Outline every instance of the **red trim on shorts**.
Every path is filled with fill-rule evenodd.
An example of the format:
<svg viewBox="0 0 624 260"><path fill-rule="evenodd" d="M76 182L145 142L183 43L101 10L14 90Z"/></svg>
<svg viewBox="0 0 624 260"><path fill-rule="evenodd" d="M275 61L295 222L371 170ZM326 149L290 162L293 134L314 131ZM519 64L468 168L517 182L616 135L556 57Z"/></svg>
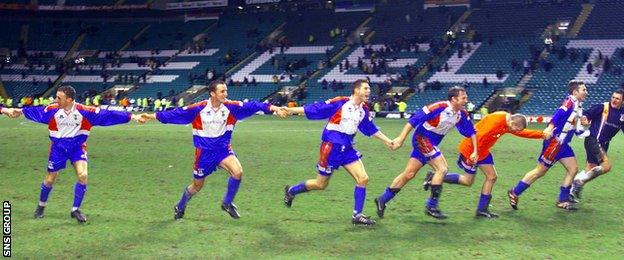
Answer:
<svg viewBox="0 0 624 260"><path fill-rule="evenodd" d="M319 166L323 167L327 167L327 162L330 151L331 152L333 144L330 142L323 142L321 145L320 151L319 162L318 161Z"/></svg>
<svg viewBox="0 0 624 260"><path fill-rule="evenodd" d="M556 139L552 139L545 150L544 151L542 155L544 158L545 159L549 161L554 162L557 155L561 147L561 146L557 141Z"/></svg>
<svg viewBox="0 0 624 260"><path fill-rule="evenodd" d="M419 151L425 155L426 157L426 155L434 150L434 146L433 146L428 138L419 135L415 137L418 144Z"/></svg>
<svg viewBox="0 0 624 260"><path fill-rule="evenodd" d="M198 168L199 159L201 155L202 152L200 148L195 148L195 157L194 166L194 170L197 170Z"/></svg>

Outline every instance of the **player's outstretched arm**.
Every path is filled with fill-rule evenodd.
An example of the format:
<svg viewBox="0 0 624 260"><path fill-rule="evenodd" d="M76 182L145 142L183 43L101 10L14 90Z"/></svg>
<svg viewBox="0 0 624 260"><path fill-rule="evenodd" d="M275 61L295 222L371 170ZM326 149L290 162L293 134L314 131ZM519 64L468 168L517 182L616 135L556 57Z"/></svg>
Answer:
<svg viewBox="0 0 624 260"><path fill-rule="evenodd" d="M136 122L140 124L143 124L147 122L147 120L143 117L140 115L136 114L132 114L131 116L131 120Z"/></svg>
<svg viewBox="0 0 624 260"><path fill-rule="evenodd" d="M395 138L392 142L393 142L395 146L395 150L403 146L405 140L410 133L414 128L411 123L406 123L402 131L399 135L399 136Z"/></svg>
<svg viewBox="0 0 624 260"><path fill-rule="evenodd" d="M138 116L141 117L144 122L147 122L151 120L156 120L156 114L154 113L148 114L150 113L143 113Z"/></svg>
<svg viewBox="0 0 624 260"><path fill-rule="evenodd" d="M549 139L550 137L551 136L546 136L543 131L539 130L526 129L526 128L519 131L515 131L509 132L516 136L531 139Z"/></svg>
<svg viewBox="0 0 624 260"><path fill-rule="evenodd" d="M156 120L164 124L190 124L204 107L206 106L207 102L200 102L188 106L165 111L161 111L153 114L149 114L147 118Z"/></svg>
<svg viewBox="0 0 624 260"><path fill-rule="evenodd" d="M286 109L285 107L279 107L272 105L269 108L270 111L274 113L275 113L275 115L281 118L287 118L290 114Z"/></svg>
<svg viewBox="0 0 624 260"><path fill-rule="evenodd" d="M304 105L306 106L300 107L290 108L292 112L305 115L306 118L310 120L319 120L328 119L334 115L338 111L346 101L346 99L335 98L324 102L320 102ZM366 135L371 137L372 134Z"/></svg>
<svg viewBox="0 0 624 260"><path fill-rule="evenodd" d="M474 163L477 163L478 159L478 153L477 146L478 148L477 141L477 137L476 133L470 137L472 142L473 150L473 151L470 156L470 160Z"/></svg>
<svg viewBox="0 0 624 260"><path fill-rule="evenodd" d="M21 109L14 109L17 111L13 113L14 118L20 116L18 115L23 114L25 118L34 122L45 124L48 124L50 120L51 120L58 109L58 106L54 105L51 105L46 107L38 106L33 106L25 107Z"/></svg>
<svg viewBox="0 0 624 260"><path fill-rule="evenodd" d="M22 114L22 109L14 108L4 108L3 106L1 113L6 115L11 118L17 118L21 116Z"/></svg>
<svg viewBox="0 0 624 260"><path fill-rule="evenodd" d="M115 125L128 123L132 118L132 114L128 112L95 108L90 108L81 111L82 114L88 119L93 126L111 126Z"/></svg>
<svg viewBox="0 0 624 260"><path fill-rule="evenodd" d="M555 128L553 124L551 123L549 123L547 127L543 130L544 138L545 139L549 139L551 138Z"/></svg>
<svg viewBox="0 0 624 260"><path fill-rule="evenodd" d="M304 114L305 112L303 107L292 107L290 108L286 107L285 109L290 115L297 114Z"/></svg>
<svg viewBox="0 0 624 260"><path fill-rule="evenodd" d="M379 140L385 144L390 150L394 150L398 149L393 142L393 140L389 139L383 132L379 131L377 131L374 135L373 133L373 137Z"/></svg>

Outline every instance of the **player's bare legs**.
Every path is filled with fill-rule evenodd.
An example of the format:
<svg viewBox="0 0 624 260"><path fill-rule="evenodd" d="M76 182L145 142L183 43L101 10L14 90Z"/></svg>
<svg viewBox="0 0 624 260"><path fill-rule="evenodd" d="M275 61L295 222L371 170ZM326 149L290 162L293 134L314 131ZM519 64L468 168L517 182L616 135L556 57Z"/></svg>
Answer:
<svg viewBox="0 0 624 260"><path fill-rule="evenodd" d="M481 191L480 199L478 205L476 215L477 217L496 218L498 217L498 215L489 211L489 203L491 199L491 194L493 187L496 182L497 178L497 172L493 164L486 164L478 166L485 175L486 178L483 184ZM474 179L474 175L473 175L471 179L472 180ZM464 175L469 175L468 173Z"/></svg>
<svg viewBox="0 0 624 260"><path fill-rule="evenodd" d="M205 178L193 178L192 183L185 188L182 196L179 202L174 208L174 219L177 220L183 218L185 211L186 206L188 202L191 198L203 188L205 180Z"/></svg>
<svg viewBox="0 0 624 260"><path fill-rule="evenodd" d="M74 199L72 208L70 216L75 219L80 223L86 222L86 218L79 209L84 198L84 196L87 190L88 170L88 165L87 161L83 160L79 160L73 163L75 169L77 180L78 180L75 185L74 192Z"/></svg>
<svg viewBox="0 0 624 260"><path fill-rule="evenodd" d="M566 173L564 178L562 181L561 186L570 186L575 176L578 171L578 165L577 161L575 157L566 157L568 158L563 158L558 161L563 165L566 170Z"/></svg>
<svg viewBox="0 0 624 260"><path fill-rule="evenodd" d="M314 190L324 190L328 186L329 182L331 176L327 175L323 175L319 173L316 177L316 179L310 179L296 185L292 186L286 186L284 190L284 202L287 207L291 207L294 199L297 194Z"/></svg>
<svg viewBox="0 0 624 260"><path fill-rule="evenodd" d="M574 180L572 185L571 194L574 200L580 199L583 186L587 183L599 176L607 173L612 169L612 165L606 153L601 153L601 161L600 165L588 162L586 164L585 170L584 170L577 174Z"/></svg>
<svg viewBox="0 0 624 260"><path fill-rule="evenodd" d="M434 170L434 174L431 180L431 193L430 197L426 201L425 213L435 218L443 219L448 217L440 211L438 207L439 198L440 198L442 190L442 185L444 178L448 171L448 165L446 159L441 153L439 156L430 160L429 163Z"/></svg>
<svg viewBox="0 0 624 260"><path fill-rule="evenodd" d="M55 171L56 172L47 172L41 185L41 189L39 202L34 214L34 217L38 219L44 217L44 211L50 194L53 188L53 186L58 176L59 172Z"/></svg>
<svg viewBox="0 0 624 260"><path fill-rule="evenodd" d="M525 175L522 179L522 181L530 185L531 184L533 183L538 179L542 177L548 172L549 168L540 163L538 163L534 169L525 174Z"/></svg>
<svg viewBox="0 0 624 260"><path fill-rule="evenodd" d="M404 186L411 180L415 177L418 172L423 166L422 162L414 158L409 158L405 168L393 181L379 197L375 198L375 202L378 216L383 218L385 212L386 204L396 196L396 195L401 189Z"/></svg>
<svg viewBox="0 0 624 260"><path fill-rule="evenodd" d="M352 224L370 225L374 225L375 221L371 219L367 216L362 213L365 200L366 196L366 186L368 182L368 176L366 172L363 164L361 160L359 160L343 166L347 172L352 176L356 183L354 190L354 207L352 219Z"/></svg>
<svg viewBox="0 0 624 260"><path fill-rule="evenodd" d="M563 165L566 170L565 175L561 183L559 197L556 206L562 209L569 210L576 210L575 204L570 199L570 194L572 183L578 171L578 165L577 161L575 157L567 157L559 160L559 162Z"/></svg>
<svg viewBox="0 0 624 260"><path fill-rule="evenodd" d="M222 160L219 166L227 171L230 175L228 182L227 190L224 196L221 208L229 214L232 218L239 219L240 215L237 210L237 206L233 202L236 194L239 188L243 172L242 166L236 156L231 155Z"/></svg>
<svg viewBox="0 0 624 260"><path fill-rule="evenodd" d="M518 209L517 205L519 200L519 196L527 189L529 188L531 184L537 180L545 175L549 168L540 162L538 162L535 168L528 172L516 186L508 191L509 202L511 207L515 210Z"/></svg>
<svg viewBox="0 0 624 260"><path fill-rule="evenodd" d="M407 163L405 168L393 181L390 186L391 189L399 189L399 190L404 186L417 175L418 171L423 167L423 164L418 160L414 158L410 158Z"/></svg>
<svg viewBox="0 0 624 260"><path fill-rule="evenodd" d="M464 186L471 187L474 182L474 178L475 174L461 174L458 180L458 184Z"/></svg>
<svg viewBox="0 0 624 260"><path fill-rule="evenodd" d="M328 186L330 178L330 176L326 176L318 174L317 173L316 179L310 179L305 181L305 188L308 190L323 190Z"/></svg>
<svg viewBox="0 0 624 260"><path fill-rule="evenodd" d="M490 164L486 164L484 165L480 165L479 167L483 173L484 173L486 178L484 182L481 190L482 194L491 194L493 187L497 180L497 172L494 165Z"/></svg>

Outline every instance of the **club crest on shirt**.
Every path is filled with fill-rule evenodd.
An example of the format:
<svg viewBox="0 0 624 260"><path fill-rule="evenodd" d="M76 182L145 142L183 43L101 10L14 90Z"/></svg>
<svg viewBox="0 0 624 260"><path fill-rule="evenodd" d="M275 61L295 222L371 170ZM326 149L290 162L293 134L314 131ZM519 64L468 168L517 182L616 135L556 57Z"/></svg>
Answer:
<svg viewBox="0 0 624 260"><path fill-rule="evenodd" d="M621 114L620 119L620 121L624 121L624 114Z"/></svg>

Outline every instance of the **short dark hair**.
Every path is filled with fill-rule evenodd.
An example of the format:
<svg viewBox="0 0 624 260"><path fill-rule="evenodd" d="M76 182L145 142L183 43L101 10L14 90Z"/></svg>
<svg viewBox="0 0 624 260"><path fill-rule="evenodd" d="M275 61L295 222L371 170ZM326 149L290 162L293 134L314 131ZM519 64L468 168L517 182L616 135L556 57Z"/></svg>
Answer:
<svg viewBox="0 0 624 260"><path fill-rule="evenodd" d="M355 81L352 85L352 94L355 93L355 89L358 88L360 88L363 83L368 83L366 84L370 83L366 80L364 79L359 79Z"/></svg>
<svg viewBox="0 0 624 260"><path fill-rule="evenodd" d="M222 80L215 80L211 82L208 87L208 93L213 92L215 92L218 85L222 85L220 84L226 85L226 83Z"/></svg>
<svg viewBox="0 0 624 260"><path fill-rule="evenodd" d="M576 90L578 90L579 89L581 85L585 85L585 83L583 81L579 80L570 80L568 84L568 93L571 94Z"/></svg>
<svg viewBox="0 0 624 260"><path fill-rule="evenodd" d="M624 88L621 88L617 89L613 92L619 94L623 96L624 96Z"/></svg>
<svg viewBox="0 0 624 260"><path fill-rule="evenodd" d="M519 124L523 129L527 127L527 121L526 117L522 114L514 114L510 116L511 120L517 124Z"/></svg>
<svg viewBox="0 0 624 260"><path fill-rule="evenodd" d="M64 93L67 98L70 98L75 99L76 95L76 91L72 86L68 85L63 85L65 86L60 86L57 90L57 92L61 92Z"/></svg>
<svg viewBox="0 0 624 260"><path fill-rule="evenodd" d="M466 92L466 90L462 87L458 86L454 86L450 88L449 87L448 94L448 100L451 101L453 97L457 97L459 96L461 92Z"/></svg>

